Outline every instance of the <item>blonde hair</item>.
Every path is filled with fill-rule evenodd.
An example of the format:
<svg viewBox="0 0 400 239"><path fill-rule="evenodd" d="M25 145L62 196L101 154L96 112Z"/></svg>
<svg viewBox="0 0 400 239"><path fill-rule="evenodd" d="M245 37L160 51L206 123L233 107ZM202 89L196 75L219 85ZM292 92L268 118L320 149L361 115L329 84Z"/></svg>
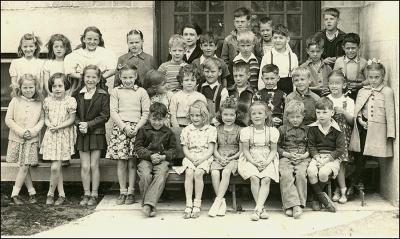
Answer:
<svg viewBox="0 0 400 239"><path fill-rule="evenodd" d="M237 42L240 43L249 43L254 44L255 42L255 34L251 31L245 31L243 32L239 32L237 36Z"/></svg>
<svg viewBox="0 0 400 239"><path fill-rule="evenodd" d="M188 117L190 121L190 110L191 108L195 108L200 110L200 113L203 119L204 124L209 124L210 120L210 114L208 109L208 105L203 101L199 100L196 100L189 108Z"/></svg>
<svg viewBox="0 0 400 239"><path fill-rule="evenodd" d="M178 34L175 34L171 36L168 42L169 49L170 48L171 48L176 45L181 46L185 49L187 48L186 42L183 37L184 36L182 36Z"/></svg>
<svg viewBox="0 0 400 239"><path fill-rule="evenodd" d="M255 101L250 105L249 109L250 121L251 119L251 114L255 107L258 106L263 106L265 110L266 117L265 121L265 125L267 125L269 127L273 127L273 120L272 113L268 106L265 102L261 101Z"/></svg>
<svg viewBox="0 0 400 239"><path fill-rule="evenodd" d="M285 116L286 116L293 113L301 113L299 114L304 115L304 113L305 107L303 102L301 101L295 100L291 100L287 105L285 109Z"/></svg>
<svg viewBox="0 0 400 239"><path fill-rule="evenodd" d="M18 88L14 89L12 93L11 94L12 97L16 97L16 96L20 97L22 95L22 91L21 89L23 82L27 80L29 81L33 81L35 86L35 93L32 98L37 101L39 101L43 100L43 96L39 79L35 76L31 74L24 74L17 80Z"/></svg>
<svg viewBox="0 0 400 239"><path fill-rule="evenodd" d="M300 66L296 68L292 71L292 78L297 77L303 75L307 76L307 78L310 78L311 76L311 72L308 66Z"/></svg>

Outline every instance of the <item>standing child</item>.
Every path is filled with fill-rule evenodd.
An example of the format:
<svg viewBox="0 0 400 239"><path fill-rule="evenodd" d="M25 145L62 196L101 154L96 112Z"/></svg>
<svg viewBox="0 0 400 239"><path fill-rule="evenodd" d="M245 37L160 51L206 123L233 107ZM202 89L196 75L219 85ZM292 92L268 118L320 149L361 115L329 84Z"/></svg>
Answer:
<svg viewBox="0 0 400 239"><path fill-rule="evenodd" d="M224 216L226 212L226 204L224 196L228 188L231 174L236 175L237 173L237 160L241 151L241 145L239 144L240 136L240 127L235 123L236 119L236 114L237 104L236 99L232 97L223 102L218 113L218 119L222 124L217 127L217 143L214 150L214 160L211 164L211 174L213 186L216 196L215 200L208 213L209 216L213 217L217 215Z"/></svg>
<svg viewBox="0 0 400 239"><path fill-rule="evenodd" d="M198 85L197 89L201 93L206 97L211 119L211 123L215 126L220 123L215 118L221 104L228 96L228 92L226 88L218 82L219 75L220 77L222 73L222 69L219 61L215 58L209 58L204 61L203 66L203 74L205 77L206 81Z"/></svg>
<svg viewBox="0 0 400 239"><path fill-rule="evenodd" d="M127 44L129 49L128 53L125 54L119 57L117 65L116 70L120 70L127 65L132 66L136 66L138 74L138 79L136 83L142 85L143 87L145 74L151 69L156 69L155 63L153 57L143 51L143 42L144 40L142 31L134 29L127 33ZM114 87L121 85L121 79L119 78L119 74L115 74L114 83Z"/></svg>
<svg viewBox="0 0 400 239"><path fill-rule="evenodd" d="M68 161L75 152L74 148L76 137L76 132L73 126L75 120L77 104L75 99L65 93L70 87L70 83L67 78L63 73L55 73L49 79L48 84L51 95L45 98L43 105L45 116L45 124L47 127L41 146L40 153L43 154L43 160L51 160L51 170L49 190L47 196L46 205L59 205L63 204L66 198L63 186L62 163L64 161ZM57 186L59 196L56 202L54 202L54 193Z"/></svg>
<svg viewBox="0 0 400 239"><path fill-rule="evenodd" d="M307 191L307 173L306 171L310 161L307 140L308 127L303 124L304 112L304 105L301 101L293 100L288 104L286 111L289 123L278 128L279 132L278 152L281 157L279 162L280 180L280 185L283 207L286 216L293 216L296 220L302 215L302 208L306 207Z"/></svg>
<svg viewBox="0 0 400 239"><path fill-rule="evenodd" d="M356 118L354 121L354 129L352 133L349 149L357 153L355 159L356 171L352 181L359 189L363 190L362 175L367 159L371 157L393 157L393 141L396 137L396 127L394 95L393 90L384 84L385 72L385 68L381 62L375 58L369 61L366 70L366 75L370 85L362 88L358 93L354 111Z"/></svg>
<svg viewBox="0 0 400 239"><path fill-rule="evenodd" d="M178 79L177 81L177 76L181 67L188 64L183 60L183 56L187 48L186 42L182 36L176 34L171 36L168 43L169 47L169 53L171 54L172 58L168 61L161 64L158 69L160 71L165 75L167 86L167 90L171 91L175 93L180 89L180 85Z"/></svg>
<svg viewBox="0 0 400 239"><path fill-rule="evenodd" d="M333 102L326 97L322 97L317 102L315 107L316 111L317 121L309 125L308 137L308 144L310 156L312 159L307 169L308 179L315 195L319 202L315 201L312 202L313 210L320 210L320 206L319 203L322 203L329 212L336 212L336 209L330 197L323 191L330 177L336 178L340 169L340 165L346 156L346 144L344 135L336 121L332 119L334 113Z"/></svg>
<svg viewBox="0 0 400 239"><path fill-rule="evenodd" d="M365 59L359 56L360 44L360 38L358 34L353 33L349 33L345 35L343 40L342 45L345 55L342 57L337 58L334 66L334 70L338 69L343 71L348 81L348 87L351 92L349 96L354 100L356 99L358 91L364 86L369 84L369 81L365 79L364 72L367 62Z"/></svg>
<svg viewBox="0 0 400 239"><path fill-rule="evenodd" d="M279 127L283 122L283 112L285 104L286 94L282 91L277 88L277 84L279 80L279 69L276 65L272 64L268 64L263 67L262 72L262 79L264 82L265 88L259 89L257 93L253 97L253 101L259 100L265 102L268 106L272 112L273 122L275 127Z"/></svg>
<svg viewBox="0 0 400 239"><path fill-rule="evenodd" d="M238 160L238 173L246 180L250 177L252 194L256 204L253 214L251 216L251 220L256 221L260 219L265 219L269 218L264 205L269 193L271 179L279 183L279 157L277 151L277 144L279 137L279 131L273 126L272 119L272 114L265 102L257 101L250 106L249 112L252 125L249 126L241 130L240 135L240 139L243 151Z"/></svg>
<svg viewBox="0 0 400 239"><path fill-rule="evenodd" d="M354 100L342 93L346 88L346 79L342 71L338 70L333 70L329 75L329 88L331 93L327 97L333 102L335 113L333 118L338 124L345 137L346 149L345 156L341 164L337 179L338 186L335 191L332 200L336 202L337 201L340 203L346 203L347 201L346 193L347 189L345 179L345 168L346 164L353 161L353 155L348 152L354 118Z"/></svg>
<svg viewBox="0 0 400 239"><path fill-rule="evenodd" d="M184 219L200 217L202 195L204 186L203 175L209 172L213 157L214 148L217 137L217 129L209 124L209 114L206 103L200 100L197 100L190 106L189 113L191 124L184 128L181 135L181 143L183 146L183 150L185 157L182 161L182 166L173 167L178 174L185 172L185 184L186 206L184 213ZM192 200L193 190L193 180L194 182L195 196Z"/></svg>
<svg viewBox="0 0 400 239"><path fill-rule="evenodd" d="M278 83L278 88L287 94L291 93L293 91L292 74L292 70L298 66L298 59L295 53L294 54L288 46L288 42L290 41L289 31L288 28L281 24L273 26L272 35L272 39L274 46L270 53L263 56L260 66L261 70L265 64L273 64L277 65L279 69L280 79ZM260 74L260 78L258 82L258 89L264 89L264 83L261 78L261 71Z"/></svg>
<svg viewBox="0 0 400 239"><path fill-rule="evenodd" d="M272 36L272 19L268 17L264 17L259 20L259 25L261 37L262 37L261 44L263 52L262 56L269 54L273 47Z"/></svg>
<svg viewBox="0 0 400 239"><path fill-rule="evenodd" d="M43 80L44 88L46 96L50 94L49 79L53 74L58 73L64 73L64 60L65 56L71 53L71 44L68 38L61 34L55 34L50 37L50 39L46 45L48 49L48 60L44 62L43 69ZM72 92L67 92L68 95L71 95Z"/></svg>
<svg viewBox="0 0 400 239"><path fill-rule="evenodd" d="M135 142L135 151L140 161L138 166L139 184L141 192L143 196L142 205L144 214L147 216L152 217L156 215L156 205L164 189L169 170L169 165L174 159L176 151L176 140L175 135L165 124L167 113L167 108L163 103L155 102L150 107L149 121L145 126L139 129Z"/></svg>
<svg viewBox="0 0 400 239"><path fill-rule="evenodd" d="M101 77L101 72L100 68L94 65L87 65L82 72L82 79L84 82L84 86L75 97L77 102L77 111L75 123L78 129L76 147L79 152L81 160L81 174L84 193L83 199L79 204L83 206L87 205L90 206L96 205L98 200L98 190L100 179L99 163L101 151L106 149L107 145L105 135L105 123L109 120L110 114L110 97L107 91L103 89L98 85ZM90 183L92 180L92 192L90 189Z"/></svg>
<svg viewBox="0 0 400 239"><path fill-rule="evenodd" d="M317 33L306 40L306 48L309 59L300 66L304 66L308 67L311 73L311 83L309 88L314 92L320 96L325 95L329 93L328 82L328 76L332 69L321 57L324 51L324 41L321 33Z"/></svg>
<svg viewBox="0 0 400 239"><path fill-rule="evenodd" d="M165 117L165 125L168 127L172 126L171 125L170 117L171 115L168 109L170 105L173 94L172 92L167 90L166 87L166 80L164 76L160 71L154 70L150 70L146 73L145 77L144 86L150 98L150 104L157 102L164 104L167 108L168 111L166 116Z"/></svg>
<svg viewBox="0 0 400 239"><path fill-rule="evenodd" d="M42 43L39 37L34 35L33 33L27 33L22 36L18 48L18 55L20 58L12 60L10 65L9 72L11 79L11 84L10 86L12 91L10 96L16 96L16 91L20 86L17 81L25 74L30 74L39 79L40 86L39 84L40 89L35 89L42 91L43 87L43 84L41 80L41 73L43 65L43 60L39 59L39 55L41 48Z"/></svg>
<svg viewBox="0 0 400 239"><path fill-rule="evenodd" d="M19 163L19 169L11 195L11 197L16 205L20 205L24 203L18 196L24 181L28 190L29 196L29 203L36 203L36 192L33 186L30 170L30 165L38 163L38 149L39 133L44 124L44 116L42 107L40 82L36 76L29 74L24 74L16 81L15 96L10 103L5 118L5 123L10 129L8 140L7 157L7 162Z"/></svg>
<svg viewBox="0 0 400 239"><path fill-rule="evenodd" d="M256 90L258 86L258 77L260 70L260 59L256 57L253 53L253 50L256 42L256 38L253 32L249 31L243 31L237 34L237 41L239 53L237 54L233 60L233 64L239 61L243 61L245 62L249 65L250 75L249 82L252 88Z"/></svg>
<svg viewBox="0 0 400 239"><path fill-rule="evenodd" d="M117 205L134 203L134 188L136 177L136 158L134 154L134 147L135 137L138 131L147 121L150 104L150 100L147 91L135 84L138 77L137 67L127 65L120 69L118 73L121 80L121 84L110 91L110 115L114 123L113 129L110 138L110 142L107 149L106 158L113 160L118 160L117 169L118 175L118 179L120 186L120 195L117 201ZM127 175L129 179L127 189L126 185Z"/></svg>

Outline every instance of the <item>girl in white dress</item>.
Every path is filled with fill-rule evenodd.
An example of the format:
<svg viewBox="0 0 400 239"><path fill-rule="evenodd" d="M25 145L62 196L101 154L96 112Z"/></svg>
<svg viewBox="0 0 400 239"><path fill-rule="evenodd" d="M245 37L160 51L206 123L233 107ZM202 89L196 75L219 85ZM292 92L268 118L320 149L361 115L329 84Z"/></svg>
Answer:
<svg viewBox="0 0 400 239"><path fill-rule="evenodd" d="M250 106L249 111L250 117L252 124L249 126L241 130L240 137L243 151L238 160L238 172L245 180L250 178L251 182L251 189L256 205L254 212L251 216L252 220L266 219L269 217L265 209L264 205L269 193L270 183L271 179L279 183L279 159L277 151L277 144L279 137L279 131L273 127L272 118L272 114L265 102L257 101Z"/></svg>

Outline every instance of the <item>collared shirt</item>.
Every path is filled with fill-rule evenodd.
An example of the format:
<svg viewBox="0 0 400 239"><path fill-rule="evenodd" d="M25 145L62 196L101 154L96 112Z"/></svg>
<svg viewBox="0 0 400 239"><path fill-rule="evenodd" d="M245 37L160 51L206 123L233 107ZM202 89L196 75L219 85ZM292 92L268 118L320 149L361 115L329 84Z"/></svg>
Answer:
<svg viewBox="0 0 400 239"><path fill-rule="evenodd" d="M255 55L252 52L249 58L245 59L241 53L239 53L233 60L234 64L235 63L239 61L243 61L245 62L249 65L250 75L249 82L257 82L259 77L258 76L258 75L260 71L260 67L259 62ZM257 87L257 83L253 83L251 84L255 87Z"/></svg>
<svg viewBox="0 0 400 239"><path fill-rule="evenodd" d="M201 55L200 59L199 57L200 64L204 64L203 63L206 59L207 58L203 56L205 55ZM212 57L218 58L214 53L214 56Z"/></svg>
<svg viewBox="0 0 400 239"><path fill-rule="evenodd" d="M339 32L337 29L336 32L333 34L328 33L328 31L326 31L326 35L327 39L331 41L332 40L336 38L338 36Z"/></svg>
<svg viewBox="0 0 400 239"><path fill-rule="evenodd" d="M310 59L308 59L300 66L306 66L310 69L311 75L311 82L310 87L328 87L328 76L332 69L329 65L324 63L321 58L320 63L320 64L318 68L315 67L315 63Z"/></svg>
<svg viewBox="0 0 400 239"><path fill-rule="evenodd" d="M289 123L289 124L281 126L279 128L278 152L281 157L284 152L295 153L300 153L304 154L307 150L307 139L308 127L304 125L301 125L297 127L295 127Z"/></svg>
<svg viewBox="0 0 400 239"><path fill-rule="evenodd" d="M363 58L361 57L357 57L353 59L350 59L346 57L348 56L338 57L337 59L334 66L334 70L342 70L345 75L350 82L361 82L365 80L364 71L367 65L367 61Z"/></svg>
<svg viewBox="0 0 400 239"><path fill-rule="evenodd" d="M317 126L318 128L325 136L330 132L332 126L335 130L341 131L340 127L335 120L332 119L329 124L328 128L326 129L325 130L319 121L317 121L309 125L310 127L313 126Z"/></svg>
<svg viewBox="0 0 400 239"><path fill-rule="evenodd" d="M304 95L300 94L297 90L295 90L286 97L286 100L285 105L287 106L291 100L296 100L301 101L304 103L305 111L305 115L303 120L305 125L307 125L315 121L316 120L315 109L315 105L318 100L320 97L316 94L308 89L308 90ZM282 123L286 124L288 121L286 117L284 117L284 122Z"/></svg>
<svg viewBox="0 0 400 239"><path fill-rule="evenodd" d="M186 57L186 59L189 59L194 50L195 50L196 46L195 44L193 48L188 48L185 53Z"/></svg>
<svg viewBox="0 0 400 239"><path fill-rule="evenodd" d="M227 100L225 99L229 97L229 94L226 88L224 87L221 92L220 106L225 100ZM218 86L221 85L218 81L215 82L210 85L207 81L202 84L202 87L209 86L211 89L212 90ZM205 94L206 98L209 98L206 96ZM210 98L212 99L215 97Z"/></svg>
<svg viewBox="0 0 400 239"><path fill-rule="evenodd" d="M85 85L80 91L79 93L85 93L84 95L84 99L92 99L93 96L96 90L96 87L88 91L87 87Z"/></svg>

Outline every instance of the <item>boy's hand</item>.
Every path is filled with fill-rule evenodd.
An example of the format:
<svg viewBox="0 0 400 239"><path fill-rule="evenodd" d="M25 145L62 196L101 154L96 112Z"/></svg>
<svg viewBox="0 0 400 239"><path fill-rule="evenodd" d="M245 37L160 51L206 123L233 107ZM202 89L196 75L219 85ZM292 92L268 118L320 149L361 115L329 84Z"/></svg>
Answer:
<svg viewBox="0 0 400 239"><path fill-rule="evenodd" d="M275 126L277 126L281 124L282 120L281 119L277 117L273 117L273 122Z"/></svg>
<svg viewBox="0 0 400 239"><path fill-rule="evenodd" d="M321 90L321 95L324 96L328 95L330 92L329 88L327 87L322 87Z"/></svg>
<svg viewBox="0 0 400 239"><path fill-rule="evenodd" d="M364 121L360 118L358 118L358 120L361 126L366 130L368 129L368 122Z"/></svg>
<svg viewBox="0 0 400 239"><path fill-rule="evenodd" d="M326 64L334 64L336 60L336 57L328 57L326 58L322 61Z"/></svg>

